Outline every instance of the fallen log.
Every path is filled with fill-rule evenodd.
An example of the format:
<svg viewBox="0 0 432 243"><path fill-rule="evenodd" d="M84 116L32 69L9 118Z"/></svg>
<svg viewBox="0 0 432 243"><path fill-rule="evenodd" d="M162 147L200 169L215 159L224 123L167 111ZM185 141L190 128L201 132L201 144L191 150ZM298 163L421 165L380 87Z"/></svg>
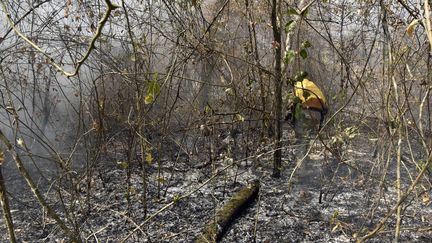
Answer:
<svg viewBox="0 0 432 243"><path fill-rule="evenodd" d="M229 201L225 203L223 207L217 211L216 215L206 224L199 237L195 241L195 243L201 243L216 242L220 240L229 227L236 217L238 217L250 204L252 202L256 199L258 194L260 185L258 180L249 184L233 195Z"/></svg>

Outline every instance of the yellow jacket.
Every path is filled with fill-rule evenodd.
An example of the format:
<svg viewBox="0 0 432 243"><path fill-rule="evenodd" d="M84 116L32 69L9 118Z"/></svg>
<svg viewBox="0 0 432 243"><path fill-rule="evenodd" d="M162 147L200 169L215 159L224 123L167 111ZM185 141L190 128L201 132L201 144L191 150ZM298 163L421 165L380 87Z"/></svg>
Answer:
<svg viewBox="0 0 432 243"><path fill-rule="evenodd" d="M311 81L307 79L303 79L303 81L296 82L294 86L295 90L295 96L299 98L301 100L303 108L307 108L316 109L322 111L326 110L327 108L326 103L326 99L324 95L320 89Z"/></svg>

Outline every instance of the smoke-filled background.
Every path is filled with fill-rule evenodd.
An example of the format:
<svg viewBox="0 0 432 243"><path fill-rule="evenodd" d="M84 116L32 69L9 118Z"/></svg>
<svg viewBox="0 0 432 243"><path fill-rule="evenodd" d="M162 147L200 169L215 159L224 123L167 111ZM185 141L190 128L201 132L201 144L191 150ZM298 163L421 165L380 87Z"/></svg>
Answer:
<svg viewBox="0 0 432 243"><path fill-rule="evenodd" d="M133 218L133 204L137 203L145 219L151 207L167 198L172 187L183 178L191 184L204 181L194 174L211 167L211 172L202 172L206 178L218 168L220 162L246 159L246 166L270 166L273 161L257 162L263 147L279 149L274 141L277 121L284 118L293 99L292 85L301 70L320 86L327 97L330 108L320 141L325 155L363 176L370 186L380 186L372 194L383 198L384 188L393 187L395 178L407 188L430 162L432 125L431 106L430 45L424 7L415 1L232 1L226 0L137 1L67 0L13 1L1 0L0 5L0 131L4 134L0 148L0 165L5 191L13 211L28 206L41 211L32 219L51 218L60 230L59 236L77 241L94 229L82 228L95 206L94 201L100 192L110 189L112 173L119 170L124 180L114 186L122 189L121 200L125 200L127 215ZM277 100L277 90L275 52L278 48L283 51L281 76L282 100ZM274 2L280 6L276 22L281 24L282 41L275 41L271 10ZM428 178L416 187L418 195L430 195L430 168ZM368 149L369 162L358 165L353 158L359 154L355 149ZM292 150L292 133L282 138L284 152ZM296 164L288 155L282 159L286 169ZM249 168L237 169L234 176L251 173ZM293 128L285 124L285 133L291 133ZM282 117L276 114L281 101ZM400 180L400 164L402 160L404 169ZM118 234L125 236L130 228ZM391 207L393 202L382 203Z"/></svg>

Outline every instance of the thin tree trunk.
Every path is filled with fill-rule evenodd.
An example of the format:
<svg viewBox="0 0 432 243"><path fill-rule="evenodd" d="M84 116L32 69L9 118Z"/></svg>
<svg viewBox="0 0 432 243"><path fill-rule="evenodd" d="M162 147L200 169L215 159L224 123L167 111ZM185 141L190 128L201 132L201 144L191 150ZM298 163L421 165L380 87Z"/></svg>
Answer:
<svg viewBox="0 0 432 243"><path fill-rule="evenodd" d="M387 20L387 10L385 4L383 0L381 0L380 4L383 12L383 21L382 19L383 30L385 37L385 41L387 45L388 64L387 71L387 75L386 77L389 81L389 88L388 92L390 98L391 92L394 99L395 106L398 106L399 101L398 86L394 76L394 69L392 41L390 32ZM398 113L395 115L391 115L391 105L390 101L387 101L387 110L389 122L390 122L390 119L395 119L398 126L397 130L398 138L396 148L397 153L396 168L396 186L397 198L398 202L400 202L403 194L401 187L401 155L402 127L401 125L403 117ZM394 242L399 242L400 240L402 217L402 209L404 203L399 203L396 208L396 222L394 238ZM388 128L390 136L394 136L393 135L389 124L389 128Z"/></svg>
<svg viewBox="0 0 432 243"><path fill-rule="evenodd" d="M250 24L248 25L249 35L249 39L251 47L253 54L253 60L256 67L257 68L253 68L252 72L255 78L256 78L254 69L257 69L260 88L260 94L262 114L261 117L261 138L263 138L265 133L264 133L266 125L266 116L267 118L266 111L267 103L266 99L267 93L266 91L261 67L259 51L257 42L257 38L255 24L255 19L252 12L253 5L253 1L245 0L245 5L248 17Z"/></svg>
<svg viewBox="0 0 432 243"><path fill-rule="evenodd" d="M281 32L279 20L278 21L279 4L277 0L273 0L272 3L271 21L273 30L273 38L274 54L275 64L274 71L275 93L275 104L274 108L275 120L275 130L276 128L274 139L275 147L274 160L273 177L280 177L282 161L281 144L281 139L282 131L281 127L282 113L282 72L281 74L282 66L281 59L282 55L281 46Z"/></svg>
<svg viewBox="0 0 432 243"><path fill-rule="evenodd" d="M65 234L69 236L72 242L82 242L79 235L77 232L73 232L67 227L65 223L60 217L49 205L40 192L27 170L24 166L22 161L20 157L16 152L12 144L0 129L0 139L3 143L15 161L16 166L20 173L27 183L35 197L38 201L41 206L45 209L50 217L54 219L59 227L63 230Z"/></svg>
<svg viewBox="0 0 432 243"><path fill-rule="evenodd" d="M9 241L15 243L13 242L17 242L15 236L13 223L8 200L6 193L6 188L4 183L4 179L2 173L1 160L0 162L0 201L2 208L3 212L3 216L6 224L9 235Z"/></svg>

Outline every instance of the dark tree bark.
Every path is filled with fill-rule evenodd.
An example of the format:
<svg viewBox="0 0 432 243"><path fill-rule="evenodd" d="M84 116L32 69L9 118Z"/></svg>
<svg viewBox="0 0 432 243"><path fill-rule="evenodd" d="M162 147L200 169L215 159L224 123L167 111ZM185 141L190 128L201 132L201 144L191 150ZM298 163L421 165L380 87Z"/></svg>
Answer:
<svg viewBox="0 0 432 243"><path fill-rule="evenodd" d="M277 0L273 0L272 3L271 21L273 30L273 41L274 53L275 65L274 70L275 94L275 104L274 108L275 120L275 132L274 139L275 147L274 160L273 177L280 177L282 161L281 144L281 137L282 131L281 127L282 113L282 66L281 59L282 55L281 46L281 32L280 25L278 21L278 10L279 3Z"/></svg>

